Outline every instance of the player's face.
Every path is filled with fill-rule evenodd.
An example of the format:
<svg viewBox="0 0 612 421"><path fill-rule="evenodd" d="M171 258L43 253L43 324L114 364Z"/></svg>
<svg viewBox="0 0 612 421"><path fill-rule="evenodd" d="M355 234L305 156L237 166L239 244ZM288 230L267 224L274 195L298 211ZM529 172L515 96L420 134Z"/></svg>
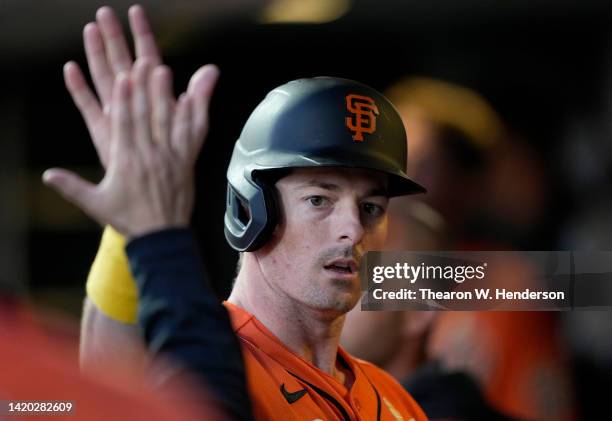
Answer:
<svg viewBox="0 0 612 421"><path fill-rule="evenodd" d="M262 258L262 269L266 271L266 277L277 291L291 301L303 304L313 309L329 312L331 316L345 313L355 305L360 295L358 269L364 251L381 248L386 238L388 200L386 192L387 176L378 172L358 169L315 168L296 170L279 181L276 185L281 200L282 216L268 251Z"/></svg>

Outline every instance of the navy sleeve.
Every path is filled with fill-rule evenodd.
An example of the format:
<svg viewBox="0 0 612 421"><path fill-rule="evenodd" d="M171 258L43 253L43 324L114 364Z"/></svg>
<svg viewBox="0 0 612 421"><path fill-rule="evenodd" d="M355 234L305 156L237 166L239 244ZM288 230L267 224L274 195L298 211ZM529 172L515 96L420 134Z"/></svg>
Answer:
<svg viewBox="0 0 612 421"><path fill-rule="evenodd" d="M189 229L168 229L149 234L129 241L126 250L131 268L139 290L139 306L138 317L147 346L155 357L164 356L178 362L175 375L180 375L179 365L183 366L200 381L206 384L206 388L230 415L240 420L252 420L251 406L247 390L244 363L239 343L232 329L228 313L211 289L194 236ZM161 380L165 383L173 377L165 371Z"/></svg>

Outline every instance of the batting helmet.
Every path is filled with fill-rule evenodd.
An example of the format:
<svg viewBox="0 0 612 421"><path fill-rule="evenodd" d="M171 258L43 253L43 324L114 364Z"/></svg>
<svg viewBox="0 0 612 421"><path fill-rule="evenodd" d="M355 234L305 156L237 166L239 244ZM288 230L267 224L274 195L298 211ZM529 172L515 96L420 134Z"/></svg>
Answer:
<svg viewBox="0 0 612 421"><path fill-rule="evenodd" d="M226 240L237 251L255 251L267 241L277 222L277 208L271 184L265 177L281 170L310 167L346 167L370 169L386 173L389 177L388 192L392 196L425 192L424 188L406 176L407 142L403 123L395 108L383 95L371 88L351 80L327 77L294 80L272 90L250 115L235 145L227 173L228 182L226 212L224 219Z"/></svg>

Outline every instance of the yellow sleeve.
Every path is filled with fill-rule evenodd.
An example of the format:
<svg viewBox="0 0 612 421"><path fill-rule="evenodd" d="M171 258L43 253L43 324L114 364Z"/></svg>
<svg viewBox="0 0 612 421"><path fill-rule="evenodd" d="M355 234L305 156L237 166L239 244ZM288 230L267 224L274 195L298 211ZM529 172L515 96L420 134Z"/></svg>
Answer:
<svg viewBox="0 0 612 421"><path fill-rule="evenodd" d="M86 285L87 296L101 312L112 319L124 323L136 323L137 319L138 299L138 291L133 277L130 270L128 261L125 251L125 238L110 226L106 226L98 251L89 273Z"/></svg>

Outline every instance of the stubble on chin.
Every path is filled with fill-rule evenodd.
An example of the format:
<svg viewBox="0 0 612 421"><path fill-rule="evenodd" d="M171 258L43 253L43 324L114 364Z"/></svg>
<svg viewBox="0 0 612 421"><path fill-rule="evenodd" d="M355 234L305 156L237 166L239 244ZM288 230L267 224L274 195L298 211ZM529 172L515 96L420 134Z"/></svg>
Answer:
<svg viewBox="0 0 612 421"><path fill-rule="evenodd" d="M325 309L336 311L343 314L351 310L357 303L360 297L360 284L352 280L340 279L331 279L326 286L326 297L322 297L321 301L325 303Z"/></svg>

